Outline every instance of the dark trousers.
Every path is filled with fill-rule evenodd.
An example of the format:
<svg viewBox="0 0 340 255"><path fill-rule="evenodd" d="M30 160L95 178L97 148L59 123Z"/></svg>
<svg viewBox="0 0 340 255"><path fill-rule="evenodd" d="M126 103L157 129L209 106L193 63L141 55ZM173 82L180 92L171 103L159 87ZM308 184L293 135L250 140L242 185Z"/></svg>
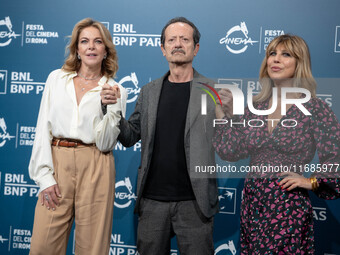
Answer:
<svg viewBox="0 0 340 255"><path fill-rule="evenodd" d="M180 255L210 255L214 254L213 234L213 217L207 218L202 215L195 200L172 202L165 202L142 198L140 206L140 212L137 235L137 249L140 255L170 255L170 240L176 234L178 247Z"/></svg>

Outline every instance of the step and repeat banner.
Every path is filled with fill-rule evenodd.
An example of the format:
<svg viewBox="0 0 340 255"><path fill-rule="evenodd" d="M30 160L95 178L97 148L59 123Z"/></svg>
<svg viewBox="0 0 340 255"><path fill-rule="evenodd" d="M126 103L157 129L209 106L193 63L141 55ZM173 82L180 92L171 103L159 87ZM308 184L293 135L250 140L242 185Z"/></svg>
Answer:
<svg viewBox="0 0 340 255"><path fill-rule="evenodd" d="M74 26L81 19L90 17L103 23L111 32L119 57L119 69L116 80L128 90L127 117L131 114L142 86L164 74L168 69L168 65L160 50L160 34L163 27L169 19L178 16L184 16L195 23L201 33L200 50L194 61L194 67L201 73L221 83L237 84L245 92L249 86L258 90L257 76L268 43L278 35L289 33L299 35L307 41L311 52L313 73L315 77L327 82L320 82L317 92L319 97L326 101L340 119L340 2L336 0L321 1L317 0L286 1L244 0L237 1L225 0L205 1L201 0L171 1L141 0L49 1L36 0L26 1L0 1L0 254L28 254L31 240L35 204L37 200L38 188L28 175L28 166L35 134L35 127L41 98L47 76L53 70L61 67L65 58L65 47ZM110 255L129 255L138 254L136 250L136 235L137 217L133 213L136 197L136 177L140 159L141 143L125 149L119 142L114 150L117 171L113 226L110 251ZM220 196L220 211L215 218L214 238L216 255L240 254L239 229L239 222L241 194L244 179L223 178L218 179ZM311 195L314 213L316 248L316 254L340 254L340 201L326 201ZM74 233L72 229L67 254L74 254ZM172 255L179 254L175 240L172 240ZM249 164L246 160L237 164Z"/></svg>

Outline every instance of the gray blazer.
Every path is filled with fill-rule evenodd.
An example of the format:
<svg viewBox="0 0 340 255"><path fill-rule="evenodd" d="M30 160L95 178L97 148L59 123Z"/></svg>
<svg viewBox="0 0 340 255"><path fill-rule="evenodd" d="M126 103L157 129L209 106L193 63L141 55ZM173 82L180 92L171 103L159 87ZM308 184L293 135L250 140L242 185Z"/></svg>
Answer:
<svg viewBox="0 0 340 255"><path fill-rule="evenodd" d="M201 98L202 90L197 88L207 88L198 82L206 83L213 87L214 82L204 77L194 70L194 77L191 86L189 105L187 115L184 138L186 159L190 178L194 194L198 205L203 215L209 218L218 212L218 195L216 179L208 174L199 174L191 175L195 170L195 166L215 166L215 153L211 142L213 134L212 122L215 117L215 107L211 100L207 99L207 115L201 115ZM141 165L138 170L137 193L138 197L136 202L135 213L139 213L139 206L150 164L152 157L155 132L158 104L162 87L163 81L169 74L169 72L161 78L153 81L142 87L141 91L136 104L134 113L130 116L129 120L122 118L120 122L120 133L118 140L126 147L132 146L141 139Z"/></svg>

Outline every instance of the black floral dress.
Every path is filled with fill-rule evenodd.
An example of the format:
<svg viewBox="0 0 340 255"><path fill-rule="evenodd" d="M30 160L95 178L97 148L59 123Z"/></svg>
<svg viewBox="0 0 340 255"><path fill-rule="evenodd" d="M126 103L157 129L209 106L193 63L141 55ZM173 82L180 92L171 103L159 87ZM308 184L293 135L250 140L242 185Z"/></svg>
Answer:
<svg viewBox="0 0 340 255"><path fill-rule="evenodd" d="M290 171L302 174L307 171L313 172L320 186L316 192L319 197L326 199L335 199L340 197L340 183L339 179L340 169L340 126L335 115L324 101L317 98L313 98L303 105L312 115L305 115L294 104L281 119L271 134L268 133L268 127L272 122L267 120L268 116L261 116L255 115L246 108L244 116L232 120L238 124L230 126L230 118L227 125L218 125L213 142L216 151L223 160L236 161L250 156L250 166L260 170L267 166L266 172L261 171L249 173L244 183L243 198L241 208L241 254L314 254L313 213L307 190L298 188L291 191L282 190L278 184L279 178L273 169L284 171ZM313 158L317 149L320 165L307 165ZM261 110L268 109L268 101L256 104L255 108ZM267 170L272 168L272 172Z"/></svg>

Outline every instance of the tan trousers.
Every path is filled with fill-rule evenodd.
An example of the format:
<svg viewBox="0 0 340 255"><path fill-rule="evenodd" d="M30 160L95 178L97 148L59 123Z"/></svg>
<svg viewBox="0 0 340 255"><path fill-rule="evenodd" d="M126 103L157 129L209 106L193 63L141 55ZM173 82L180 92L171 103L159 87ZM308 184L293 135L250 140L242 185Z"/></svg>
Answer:
<svg viewBox="0 0 340 255"><path fill-rule="evenodd" d="M105 154L100 152L95 146L91 147L80 146L76 148L71 148L52 146L52 152L55 171L54 176L59 186L62 197L60 199L60 206L55 211L49 210L46 207L41 205L40 196L36 206L33 231L30 254L33 255L59 255L66 254L67 244L73 222L75 219L75 254L80 255L107 255L109 252L112 229L114 199L115 177L115 171L114 160L112 152Z"/></svg>

